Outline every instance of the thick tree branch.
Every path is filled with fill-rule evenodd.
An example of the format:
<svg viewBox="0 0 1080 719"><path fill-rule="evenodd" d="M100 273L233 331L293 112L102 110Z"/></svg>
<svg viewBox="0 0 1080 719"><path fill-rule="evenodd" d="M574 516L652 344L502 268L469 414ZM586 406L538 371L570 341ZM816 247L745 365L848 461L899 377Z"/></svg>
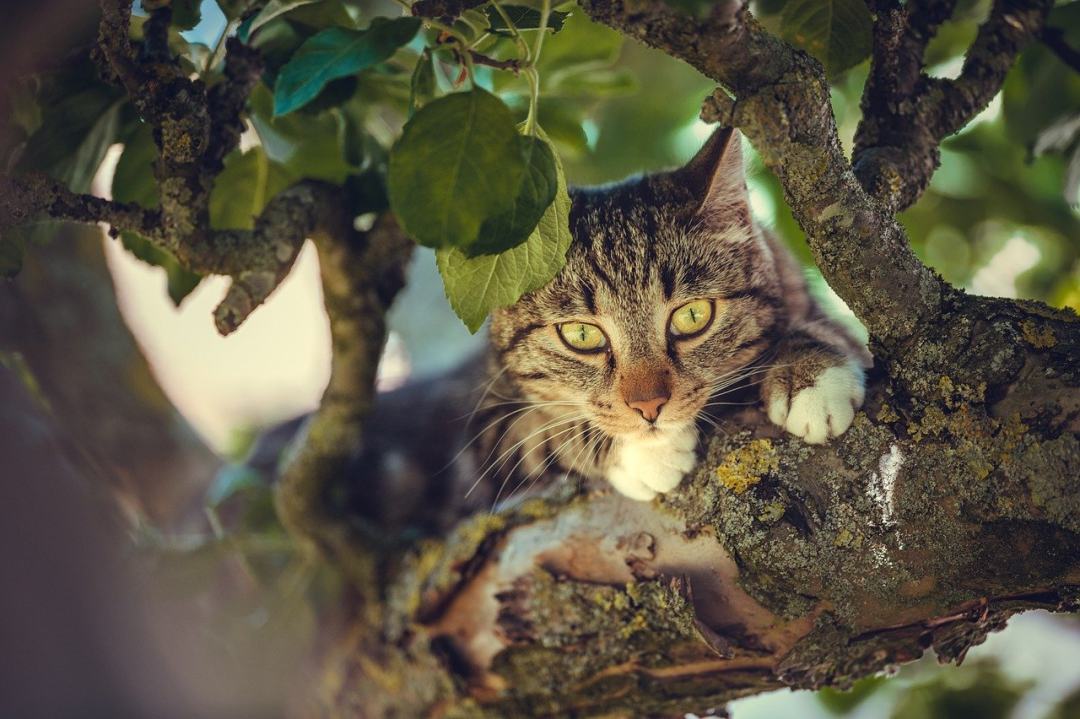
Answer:
<svg viewBox="0 0 1080 719"><path fill-rule="evenodd" d="M907 115L926 92L927 79L923 72L923 54L939 26L952 15L956 4L955 0L916 2L903 4L892 3L887 7L879 7L874 25L871 68L862 98L863 117L857 130L853 164L864 187L879 200L892 204L897 193L920 194L926 187L915 187L921 177L927 182L939 160L938 141L927 137L911 124ZM900 198L896 205L911 204L915 199ZM928 146L919 148L913 147L919 140Z"/></svg>
<svg viewBox="0 0 1080 719"><path fill-rule="evenodd" d="M947 288L912 253L903 230L891 215L882 211L857 182L841 150L830 108L828 85L819 63L766 32L743 6L731 19L715 14L703 20L683 15L659 2L583 2L584 9L596 19L687 62L731 91L718 90L706 105L703 117L739 127L755 146L767 166L780 177L787 201L804 231L820 268L834 290L848 303L883 347L896 347L912 336L920 325L938 314Z"/></svg>
<svg viewBox="0 0 1080 719"><path fill-rule="evenodd" d="M1053 3L1049 0L997 0L967 54L961 74L956 80L929 78L923 71L923 52L939 25L951 16L955 0L912 2L879 13L875 25L871 71L862 99L863 118L856 135L853 165L861 184L877 199L897 211L909 207L923 194L940 161L939 143L968 123L999 91L1019 52L1039 33Z"/></svg>
<svg viewBox="0 0 1080 719"><path fill-rule="evenodd" d="M301 438L302 443L283 471L278 487L277 502L280 517L294 536L337 561L361 587L370 585L359 544L335 511L329 489L345 474L348 463L364 446L363 426L374 399L376 372L386 335L385 314L404 281L404 268L413 245L390 214L381 215L369 232L356 232L340 197L327 196L314 237L319 253L325 307L329 316L333 351L331 377L317 411L308 419Z"/></svg>

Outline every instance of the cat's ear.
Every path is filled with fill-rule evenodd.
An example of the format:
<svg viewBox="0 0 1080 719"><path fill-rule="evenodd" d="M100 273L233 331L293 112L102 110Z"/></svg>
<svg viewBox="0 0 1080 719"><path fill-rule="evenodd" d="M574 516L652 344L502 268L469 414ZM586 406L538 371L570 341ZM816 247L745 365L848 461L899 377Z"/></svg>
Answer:
<svg viewBox="0 0 1080 719"><path fill-rule="evenodd" d="M750 212L741 147L741 134L731 127L718 127L694 157L682 168L675 173L677 181L693 195L693 214L703 219L729 226L734 223L750 225Z"/></svg>

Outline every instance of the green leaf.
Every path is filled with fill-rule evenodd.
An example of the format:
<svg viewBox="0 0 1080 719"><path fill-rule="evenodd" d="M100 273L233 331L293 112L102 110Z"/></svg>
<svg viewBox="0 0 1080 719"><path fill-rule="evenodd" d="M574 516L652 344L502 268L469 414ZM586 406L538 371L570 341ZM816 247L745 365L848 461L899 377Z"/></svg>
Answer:
<svg viewBox="0 0 1080 719"><path fill-rule="evenodd" d="M303 5L288 12L285 16L288 20L317 30L337 26L356 30L359 12L352 2L346 2L342 0L321 0L317 3Z"/></svg>
<svg viewBox="0 0 1080 719"><path fill-rule="evenodd" d="M121 232L120 239L125 249L138 259L150 265L162 268L166 274L167 282L167 292L174 305L179 306L185 297L198 286L202 279L201 275L190 271L180 265L172 254L159 248L137 233L131 232Z"/></svg>
<svg viewBox="0 0 1080 719"><path fill-rule="evenodd" d="M171 0L172 13L171 20L171 25L175 30L185 31L194 28L201 20L201 8L202 0Z"/></svg>
<svg viewBox="0 0 1080 719"><path fill-rule="evenodd" d="M120 202L136 203L145 208L152 209L158 207L159 201L156 179L153 173L153 166L157 156L157 149L153 139L151 126L141 122L124 142L124 148L113 175L112 188L113 199Z"/></svg>
<svg viewBox="0 0 1080 719"><path fill-rule="evenodd" d="M501 5L502 9L513 24L519 30L534 30L540 27L541 14L539 10L529 7L518 5ZM486 11L491 30L495 32L509 31L509 27L505 23L502 16L494 7L488 6ZM553 11L549 15L547 26L554 33L560 31L570 13L566 12Z"/></svg>
<svg viewBox="0 0 1080 719"><path fill-rule="evenodd" d="M273 98L261 83L253 91L249 101L250 118L259 136L261 144L270 160L283 166L292 177L324 180L338 185L342 184L351 169L345 155L345 122L339 111L334 110L314 116L298 114L274 118L272 111Z"/></svg>
<svg viewBox="0 0 1080 719"><path fill-rule="evenodd" d="M92 82L77 74L60 76L50 80L50 86L41 98L42 123L29 139L19 164L19 171L39 170L65 182L75 192L86 192L109 146L117 140L124 100L114 89Z"/></svg>
<svg viewBox="0 0 1080 719"><path fill-rule="evenodd" d="M298 7L319 1L320 0L269 0L257 14L243 24L239 33L241 41L246 42L261 27L277 17L286 13Z"/></svg>
<svg viewBox="0 0 1080 719"><path fill-rule="evenodd" d="M558 73L544 89L544 97L578 97L586 99L595 99L629 94L637 91L637 81L632 71L626 68L599 68L586 66L578 71Z"/></svg>
<svg viewBox="0 0 1080 719"><path fill-rule="evenodd" d="M476 332L493 309L512 304L523 295L547 284L565 264L565 255L571 244L569 221L570 200L562 167L556 158L558 187L555 198L526 242L498 255L487 255L471 258L458 248L443 248L436 252L437 265L443 278L445 293L452 307L471 332Z"/></svg>
<svg viewBox="0 0 1080 719"><path fill-rule="evenodd" d="M210 226L215 229L252 229L256 217L261 213L267 202L298 179L287 167L271 161L263 147L254 147L245 152L235 151L225 158L224 168L216 179L210 198Z"/></svg>
<svg viewBox="0 0 1080 719"><path fill-rule="evenodd" d="M558 173L555 156L548 143L538 137L520 136L519 143L526 170L522 175L517 190L517 196L513 206L509 211L488 219L482 225L476 242L468 247L467 253L471 256L499 253L519 245L527 240L542 216L555 197L558 183Z"/></svg>
<svg viewBox="0 0 1080 719"><path fill-rule="evenodd" d="M429 49L425 49L418 60L411 78L409 107L410 117L425 104L435 97L437 90L437 83L435 75L433 59Z"/></svg>
<svg viewBox="0 0 1080 719"><path fill-rule="evenodd" d="M466 247L475 242L482 225L488 219L512 210L525 166L512 114L503 102L483 89L477 87L468 92L452 94L433 101L417 112L407 123L391 154L388 181L391 206L409 233L421 244L431 247Z"/></svg>
<svg viewBox="0 0 1080 719"><path fill-rule="evenodd" d="M618 58L623 40L622 34L601 24L590 21L584 13L579 12L571 15L566 19L562 32L556 37L545 42L539 65L542 78L558 70L566 69L572 66L586 64L602 65L612 63Z"/></svg>
<svg viewBox="0 0 1080 719"><path fill-rule="evenodd" d="M419 18L403 17L390 20L376 18L367 30L355 31L335 27L322 31L304 42L286 65L279 71L274 92L274 113L279 116L294 111L314 99L329 81L345 77L390 58L396 50L414 37L420 26Z"/></svg>
<svg viewBox="0 0 1080 719"><path fill-rule="evenodd" d="M785 39L808 52L820 61L829 75L834 76L864 60L870 55L873 20L863 0L790 0L784 7L781 19L781 34Z"/></svg>
<svg viewBox="0 0 1080 719"><path fill-rule="evenodd" d="M583 127L584 112L579 104L563 100L546 98L542 96L538 107L538 120L547 137L555 146L560 156L574 158L583 156L589 149L588 138Z"/></svg>
<svg viewBox="0 0 1080 719"><path fill-rule="evenodd" d="M217 0L217 3L222 12L228 20L235 20L243 17L256 0Z"/></svg>

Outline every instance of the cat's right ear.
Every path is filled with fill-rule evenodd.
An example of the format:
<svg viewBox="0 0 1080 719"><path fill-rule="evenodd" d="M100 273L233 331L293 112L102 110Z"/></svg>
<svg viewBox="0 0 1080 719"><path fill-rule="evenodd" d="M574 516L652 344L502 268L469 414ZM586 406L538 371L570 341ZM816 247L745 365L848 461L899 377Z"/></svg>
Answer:
<svg viewBox="0 0 1080 719"><path fill-rule="evenodd" d="M732 127L718 127L694 157L682 168L675 172L676 181L693 194L693 214L702 219L728 226L732 224L750 224L751 218L741 147L741 134Z"/></svg>

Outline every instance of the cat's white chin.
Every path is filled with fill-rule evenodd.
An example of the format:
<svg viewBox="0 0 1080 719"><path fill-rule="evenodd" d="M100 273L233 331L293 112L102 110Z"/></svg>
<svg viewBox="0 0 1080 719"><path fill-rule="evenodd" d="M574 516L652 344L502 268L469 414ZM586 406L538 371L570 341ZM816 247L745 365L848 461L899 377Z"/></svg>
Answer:
<svg viewBox="0 0 1080 719"><path fill-rule="evenodd" d="M677 487L685 475L693 469L696 463L697 430L693 423L686 426L666 428L644 434L620 437L615 446L615 456L605 476L613 487L623 495L639 501L649 501L659 494L669 492Z"/></svg>

